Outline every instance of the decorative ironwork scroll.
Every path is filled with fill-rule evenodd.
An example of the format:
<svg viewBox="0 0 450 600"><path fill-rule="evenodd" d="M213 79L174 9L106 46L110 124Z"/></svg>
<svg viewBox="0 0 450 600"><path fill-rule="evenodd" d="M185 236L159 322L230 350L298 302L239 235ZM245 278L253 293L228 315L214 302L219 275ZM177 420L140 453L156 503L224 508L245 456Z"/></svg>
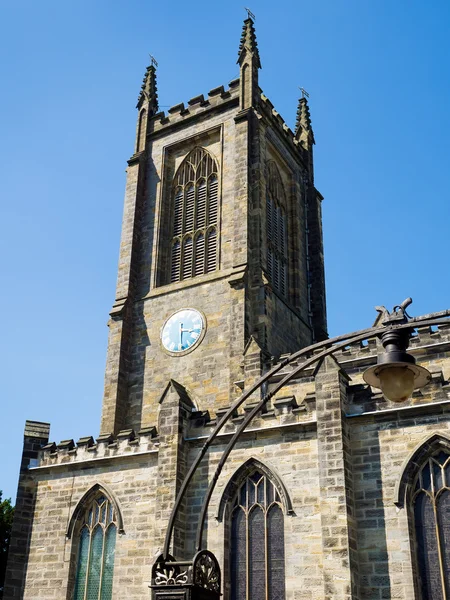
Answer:
<svg viewBox="0 0 450 600"><path fill-rule="evenodd" d="M194 579L193 583L198 586L215 592L220 594L220 568L216 558L212 553L206 550L204 550L197 553L194 559L193 566L193 577Z"/></svg>
<svg viewBox="0 0 450 600"><path fill-rule="evenodd" d="M163 555L159 556L152 569L152 581L154 585L159 586L184 585L188 583L189 579L189 571L187 567L182 567L177 564L170 564L176 561L172 556L169 555L167 560L164 560Z"/></svg>

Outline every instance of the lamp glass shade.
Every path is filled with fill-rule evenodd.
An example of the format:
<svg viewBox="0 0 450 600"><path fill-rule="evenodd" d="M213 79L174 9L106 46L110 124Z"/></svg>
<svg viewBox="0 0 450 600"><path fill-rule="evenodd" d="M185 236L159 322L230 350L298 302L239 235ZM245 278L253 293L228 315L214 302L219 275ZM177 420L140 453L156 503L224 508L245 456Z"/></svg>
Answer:
<svg viewBox="0 0 450 600"><path fill-rule="evenodd" d="M415 372L407 366L386 366L387 367L380 369L378 375L381 389L385 397L392 402L402 402L408 399L413 393L415 386Z"/></svg>

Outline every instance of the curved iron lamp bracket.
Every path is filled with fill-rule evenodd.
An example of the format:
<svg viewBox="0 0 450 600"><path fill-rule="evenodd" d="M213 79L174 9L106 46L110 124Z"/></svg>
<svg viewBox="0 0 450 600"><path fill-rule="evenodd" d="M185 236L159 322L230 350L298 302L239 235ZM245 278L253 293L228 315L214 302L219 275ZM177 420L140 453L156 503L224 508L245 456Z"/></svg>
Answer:
<svg viewBox="0 0 450 600"><path fill-rule="evenodd" d="M406 307L412 302L409 298L400 305L395 307L391 313L384 308L382 325L335 337L309 346L294 353L276 365L264 375L239 397L223 416L202 447L190 468L179 490L168 524L162 556L166 564L170 564L169 551L175 521L182 501L189 485L199 465L207 451L222 429L241 405L266 382L290 363L313 354L281 379L268 394L266 394L247 416L235 432L223 453L209 486L203 503L197 532L196 545L197 550L201 551L204 524L210 500L221 471L229 455L242 433L267 402L287 384L309 367L324 358L351 344L379 337L389 328L411 332L415 327L424 327L448 323L445 319L450 317L450 309L413 318L408 318L405 312Z"/></svg>

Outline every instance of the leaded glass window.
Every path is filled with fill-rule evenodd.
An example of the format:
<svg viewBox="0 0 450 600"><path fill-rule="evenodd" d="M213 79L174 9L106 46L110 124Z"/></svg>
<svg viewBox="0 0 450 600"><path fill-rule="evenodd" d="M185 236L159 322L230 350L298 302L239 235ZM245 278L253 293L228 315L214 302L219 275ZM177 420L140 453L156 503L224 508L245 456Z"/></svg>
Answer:
<svg viewBox="0 0 450 600"><path fill-rule="evenodd" d="M413 515L420 591L422 600L450 600L450 456L447 452L441 451L427 460L420 470L415 480L413 499Z"/></svg>
<svg viewBox="0 0 450 600"><path fill-rule="evenodd" d="M285 596L284 517L279 493L270 479L258 470L253 470L240 485L231 504L231 553L230 557L231 585L231 600L284 600Z"/></svg>
<svg viewBox="0 0 450 600"><path fill-rule="evenodd" d="M267 181L266 196L266 233L267 251L266 260L267 274L273 287L280 292L283 296L287 296L288 292L288 279L287 274L288 270L287 237L286 204L284 189L278 169L273 161L270 161L267 166L266 177Z"/></svg>
<svg viewBox="0 0 450 600"><path fill-rule="evenodd" d="M105 495L100 493L87 505L81 523L79 539L74 596L74 600L111 600L112 596L113 573L117 524L117 519L113 505Z"/></svg>
<svg viewBox="0 0 450 600"><path fill-rule="evenodd" d="M219 189L218 180L218 171L216 162L208 152L202 148L197 147L189 153L178 169L174 179L171 227L172 225L170 282L183 280L214 271L217 267L217 261L218 194Z"/></svg>

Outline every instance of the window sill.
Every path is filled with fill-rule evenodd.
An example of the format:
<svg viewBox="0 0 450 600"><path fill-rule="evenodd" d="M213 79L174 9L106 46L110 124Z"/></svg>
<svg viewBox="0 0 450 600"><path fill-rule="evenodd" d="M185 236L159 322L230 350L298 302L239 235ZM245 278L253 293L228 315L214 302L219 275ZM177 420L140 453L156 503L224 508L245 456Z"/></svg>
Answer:
<svg viewBox="0 0 450 600"><path fill-rule="evenodd" d="M211 273L204 275L156 287L139 300L145 300L159 296L173 293L181 290L190 288L208 283L230 278L238 273L245 271L245 265L238 268L234 268L223 270L218 269Z"/></svg>

